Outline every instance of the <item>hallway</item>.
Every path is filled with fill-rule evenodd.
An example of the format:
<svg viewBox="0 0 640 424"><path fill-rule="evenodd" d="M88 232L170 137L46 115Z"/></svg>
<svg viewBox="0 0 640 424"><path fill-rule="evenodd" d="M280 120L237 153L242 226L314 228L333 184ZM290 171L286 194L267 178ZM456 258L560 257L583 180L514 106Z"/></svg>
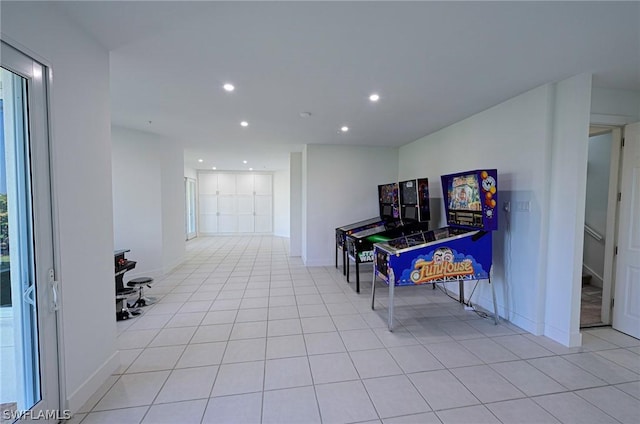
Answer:
<svg viewBox="0 0 640 424"><path fill-rule="evenodd" d="M147 293L160 301L146 309L142 316L118 323L118 337L122 366L70 422L75 423L380 423L635 423L640 410L640 341L604 327L583 331L583 348L566 348L546 338L534 336L504 321L497 326L447 297L442 291L428 288L401 288L396 291L396 330L391 334L386 327L386 290L378 290L376 311L370 310L370 269L363 271L361 295L334 267L304 268L300 259L288 257L288 239L268 236L198 238L187 243L187 261L160 280Z"/></svg>

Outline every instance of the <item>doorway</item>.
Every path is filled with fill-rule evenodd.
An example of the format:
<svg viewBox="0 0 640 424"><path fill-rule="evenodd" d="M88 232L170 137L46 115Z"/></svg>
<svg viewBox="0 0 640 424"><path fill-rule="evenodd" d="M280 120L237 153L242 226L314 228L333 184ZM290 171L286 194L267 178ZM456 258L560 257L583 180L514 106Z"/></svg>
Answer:
<svg viewBox="0 0 640 424"><path fill-rule="evenodd" d="M195 238L197 234L196 221L196 181L197 180L185 177L185 235L187 241Z"/></svg>
<svg viewBox="0 0 640 424"><path fill-rule="evenodd" d="M48 71L46 67L2 42L0 53L0 256L1 291L0 308L0 361L2 369L0 380L0 400L3 422L12 422L20 417L41 419L46 422L69 418L60 412L57 309L57 295L53 267L53 232L49 167L49 157L46 91Z"/></svg>
<svg viewBox="0 0 640 424"><path fill-rule="evenodd" d="M584 236L580 324L581 328L607 325L611 325L611 293L613 281L613 265L615 249L619 159L620 161L621 129L604 126L591 126L589 130Z"/></svg>

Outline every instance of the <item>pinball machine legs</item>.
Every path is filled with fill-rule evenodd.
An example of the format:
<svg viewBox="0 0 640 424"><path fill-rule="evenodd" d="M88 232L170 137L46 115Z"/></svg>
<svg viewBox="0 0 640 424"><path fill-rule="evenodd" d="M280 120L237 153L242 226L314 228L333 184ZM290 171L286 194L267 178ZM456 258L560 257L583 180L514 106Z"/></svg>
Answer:
<svg viewBox="0 0 640 424"><path fill-rule="evenodd" d="M495 286L491 280L491 279L490 275L488 280L491 287L493 301L494 311L494 317L495 325L499 325L499 318L497 306L496 295L495 290Z"/></svg>
<svg viewBox="0 0 640 424"><path fill-rule="evenodd" d="M388 285L389 290L388 307L388 328L390 332L393 332L393 323L394 301L393 302L394 294L395 282L392 276ZM376 271L374 266L374 270L372 280L371 310L375 310L375 293Z"/></svg>
<svg viewBox="0 0 640 424"><path fill-rule="evenodd" d="M393 302L395 284L388 284L389 289L388 310L388 328L391 333L393 330L393 320L394 300ZM488 281L491 287L492 293L494 312L494 319L495 325L499 325L499 318L496 298L495 287L489 276ZM376 274L375 269L372 278L371 293L371 309L375 311L375 304ZM435 283L432 283L434 289L435 287Z"/></svg>
<svg viewBox="0 0 640 424"><path fill-rule="evenodd" d="M372 286L371 305L371 309L374 310L375 308L375 289L376 277L375 268L374 271L372 279Z"/></svg>
<svg viewBox="0 0 640 424"><path fill-rule="evenodd" d="M338 247L338 245L336 242L335 261L335 267L339 269L338 254L338 250L340 250L342 255L342 268L343 276L347 276L347 263L346 246L346 242L344 242L342 246L343 247Z"/></svg>
<svg viewBox="0 0 640 424"><path fill-rule="evenodd" d="M345 271L347 284L348 283L350 282L350 260L348 254L346 257L346 269Z"/></svg>
<svg viewBox="0 0 640 424"><path fill-rule="evenodd" d="M355 262L356 282L356 292L359 293L360 291L360 281L359 266L360 264L358 259L358 255L356 253L354 261ZM350 262L348 254L345 259L346 265L346 280L348 284L350 281Z"/></svg>
<svg viewBox="0 0 640 424"><path fill-rule="evenodd" d="M346 251L344 245L343 246L342 250L343 268L343 275L347 276L347 265L346 263L348 260L347 252Z"/></svg>
<svg viewBox="0 0 640 424"><path fill-rule="evenodd" d="M359 293L360 293L360 282L359 265L359 261L357 256L355 261L356 269L356 292Z"/></svg>

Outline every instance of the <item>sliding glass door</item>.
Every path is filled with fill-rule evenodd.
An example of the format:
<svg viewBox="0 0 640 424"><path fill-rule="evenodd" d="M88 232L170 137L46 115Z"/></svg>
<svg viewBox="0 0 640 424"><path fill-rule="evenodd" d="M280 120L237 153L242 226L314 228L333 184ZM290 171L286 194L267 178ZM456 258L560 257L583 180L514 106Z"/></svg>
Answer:
<svg viewBox="0 0 640 424"><path fill-rule="evenodd" d="M185 178L185 192L186 196L185 213L185 225L186 241L196 237L196 180L189 178Z"/></svg>
<svg viewBox="0 0 640 424"><path fill-rule="evenodd" d="M57 294L54 290L52 223L46 105L46 68L2 42L0 57L0 257L1 290L0 295L0 368L0 400L2 422L12 422L21 416L54 422L66 416L60 411L57 342Z"/></svg>

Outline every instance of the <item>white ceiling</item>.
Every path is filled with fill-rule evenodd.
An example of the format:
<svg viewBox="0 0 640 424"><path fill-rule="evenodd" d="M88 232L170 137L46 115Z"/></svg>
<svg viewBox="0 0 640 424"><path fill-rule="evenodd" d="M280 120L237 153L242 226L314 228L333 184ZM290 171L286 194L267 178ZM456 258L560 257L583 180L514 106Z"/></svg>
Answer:
<svg viewBox="0 0 640 424"><path fill-rule="evenodd" d="M197 168L276 170L288 167L288 153L310 143L380 146L401 146L540 85L584 72L593 72L596 86L640 91L640 3L586 2L232 2L166 2L86 1L58 3L60 8L111 51L112 121L117 125L160 134L184 145L186 166ZM228 81L237 85L234 93L224 92L220 86ZM379 93L382 99L375 105L367 100L371 92ZM342 124L350 127L348 134L338 134ZM313 113L308 119L299 117L304 110ZM241 128L239 121L248 120L249 127Z"/></svg>

